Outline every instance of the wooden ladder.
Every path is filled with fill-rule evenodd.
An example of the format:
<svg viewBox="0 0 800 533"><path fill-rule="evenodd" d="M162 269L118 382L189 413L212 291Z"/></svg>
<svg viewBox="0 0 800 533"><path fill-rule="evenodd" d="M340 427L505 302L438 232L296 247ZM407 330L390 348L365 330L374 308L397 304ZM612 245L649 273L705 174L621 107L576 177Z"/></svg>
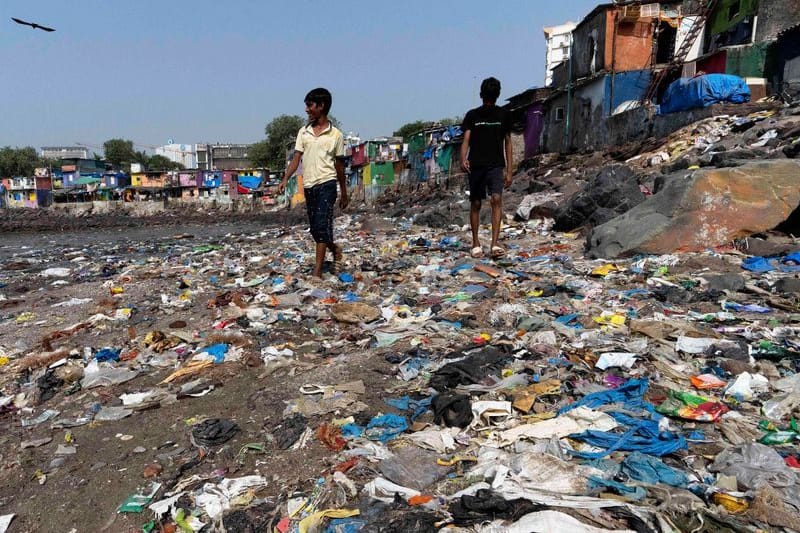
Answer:
<svg viewBox="0 0 800 533"><path fill-rule="evenodd" d="M692 16L696 17L692 25L689 29L683 41L676 51L672 59L664 68L655 73L655 56L651 62L652 75L651 79L642 99L643 104L654 99L658 92L659 88L666 78L677 70L682 68L688 55L696 40L702 31L708 16L713 12L718 0L700 0L700 6L696 13Z"/></svg>

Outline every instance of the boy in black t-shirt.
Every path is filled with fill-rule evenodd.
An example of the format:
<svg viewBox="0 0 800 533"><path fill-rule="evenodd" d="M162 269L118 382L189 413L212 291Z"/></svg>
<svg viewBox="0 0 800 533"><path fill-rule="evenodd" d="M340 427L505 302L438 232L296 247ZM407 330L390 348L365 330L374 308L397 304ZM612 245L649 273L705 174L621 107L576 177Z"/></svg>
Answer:
<svg viewBox="0 0 800 533"><path fill-rule="evenodd" d="M461 150L461 163L463 170L469 174L470 199L471 204L470 219L473 240L471 253L472 257L481 257L483 253L478 237L481 203L489 192L492 211L492 237L490 247L491 256L496 259L505 255L505 249L498 244L502 215L502 189L511 185L512 179L512 148L510 136L510 121L508 113L496 105L501 89L500 81L492 77L482 81L480 95L483 101L483 106L468 111L464 118L462 126L464 138Z"/></svg>

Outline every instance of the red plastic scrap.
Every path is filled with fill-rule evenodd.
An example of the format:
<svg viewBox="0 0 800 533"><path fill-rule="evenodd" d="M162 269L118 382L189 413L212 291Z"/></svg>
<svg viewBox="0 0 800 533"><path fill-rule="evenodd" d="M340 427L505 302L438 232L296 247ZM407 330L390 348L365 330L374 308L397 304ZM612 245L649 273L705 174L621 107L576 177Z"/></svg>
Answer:
<svg viewBox="0 0 800 533"><path fill-rule="evenodd" d="M346 473L358 464L358 458L354 456L354 458L339 464L332 468L331 472L337 472Z"/></svg>

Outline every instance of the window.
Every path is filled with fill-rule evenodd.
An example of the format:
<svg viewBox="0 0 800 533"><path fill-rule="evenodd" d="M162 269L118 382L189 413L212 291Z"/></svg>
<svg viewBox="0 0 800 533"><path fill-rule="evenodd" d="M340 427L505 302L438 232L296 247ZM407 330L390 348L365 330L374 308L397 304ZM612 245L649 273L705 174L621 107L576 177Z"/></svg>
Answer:
<svg viewBox="0 0 800 533"><path fill-rule="evenodd" d="M564 120L564 107L557 107L555 110L555 120L556 122L560 122Z"/></svg>

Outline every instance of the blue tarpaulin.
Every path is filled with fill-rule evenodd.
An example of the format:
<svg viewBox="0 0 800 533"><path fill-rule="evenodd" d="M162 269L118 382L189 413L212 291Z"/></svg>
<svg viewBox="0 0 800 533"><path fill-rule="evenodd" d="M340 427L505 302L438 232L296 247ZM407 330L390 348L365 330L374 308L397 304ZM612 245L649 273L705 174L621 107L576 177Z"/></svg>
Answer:
<svg viewBox="0 0 800 533"><path fill-rule="evenodd" d="M681 78L670 84L665 93L660 108L660 113L665 114L699 108L704 108L719 102L741 103L750 102L750 91L745 81L741 77L725 74L710 74L691 78Z"/></svg>
<svg viewBox="0 0 800 533"><path fill-rule="evenodd" d="M248 189L253 190L258 189L261 183L262 179L260 176L245 175L238 176L238 181L239 185Z"/></svg>

